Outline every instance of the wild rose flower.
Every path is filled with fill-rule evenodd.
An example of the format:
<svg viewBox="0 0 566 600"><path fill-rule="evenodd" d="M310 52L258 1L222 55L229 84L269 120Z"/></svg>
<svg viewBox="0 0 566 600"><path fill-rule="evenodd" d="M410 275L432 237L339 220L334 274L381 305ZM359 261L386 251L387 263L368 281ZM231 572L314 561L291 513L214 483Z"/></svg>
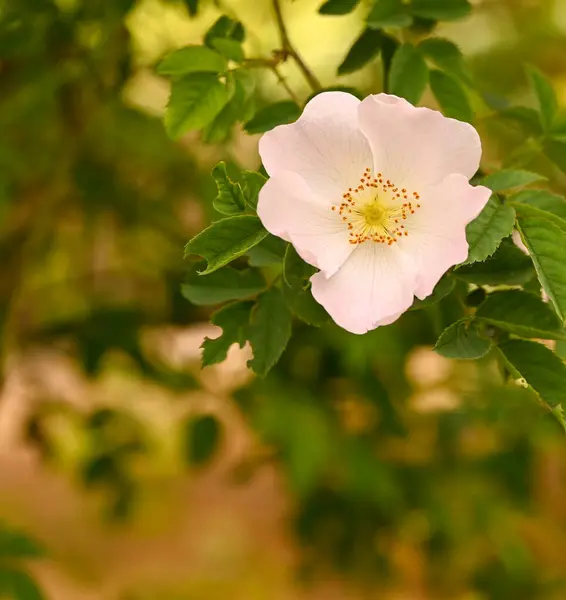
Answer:
<svg viewBox="0 0 566 600"><path fill-rule="evenodd" d="M343 92L325 92L313 97L296 123L279 126L264 135L260 141L259 152L270 178L261 190L257 212L267 230L291 243L303 259L320 270L311 279L313 296L328 312L337 324L350 332L360 334L395 321L410 307L415 297L422 299L428 296L447 269L464 261L468 254L465 226L478 215L490 197L490 190L482 186L472 187L468 182L478 168L481 155L481 140L473 127L426 108L417 108L401 98L384 94L370 96L362 100Z"/></svg>

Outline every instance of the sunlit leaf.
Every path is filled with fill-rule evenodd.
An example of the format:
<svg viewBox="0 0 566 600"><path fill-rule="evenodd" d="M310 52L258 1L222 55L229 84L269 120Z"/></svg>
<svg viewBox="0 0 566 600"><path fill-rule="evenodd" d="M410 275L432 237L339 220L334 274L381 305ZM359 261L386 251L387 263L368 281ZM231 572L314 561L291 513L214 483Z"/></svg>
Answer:
<svg viewBox="0 0 566 600"><path fill-rule="evenodd" d="M245 253L268 235L259 218L253 215L232 216L215 222L192 239L185 247L185 257L194 254L204 257L208 264L202 275L210 273L227 264Z"/></svg>
<svg viewBox="0 0 566 600"><path fill-rule="evenodd" d="M224 162L220 162L212 169L212 176L215 181L217 188L217 196L213 201L213 205L216 210L222 214L230 216L244 212L245 208L245 203L242 189L238 183L232 181L227 174L226 165Z"/></svg>
<svg viewBox="0 0 566 600"><path fill-rule="evenodd" d="M466 228L466 235L469 247L469 252L467 260L464 264L467 264L479 261L483 261L494 253L503 239L512 233L515 220L515 213L512 207L502 203L494 194L488 202L478 217L468 224Z"/></svg>
<svg viewBox="0 0 566 600"><path fill-rule="evenodd" d="M536 218L526 217L518 215L518 224L522 239L529 252L535 267L540 282L563 322L566 321L566 270L564 261L566 256L566 234L559 228L548 220Z"/></svg>
<svg viewBox="0 0 566 600"><path fill-rule="evenodd" d="M544 211L549 212L561 218L566 220L566 199L562 196L553 193L547 190L537 190L527 189L516 193L509 197L509 202L529 205Z"/></svg>
<svg viewBox="0 0 566 600"><path fill-rule="evenodd" d="M566 339L566 334L560 321L555 312L538 296L519 290L504 290L495 292L487 296L486 300L480 305L476 312L476 316L506 331L522 337L548 339Z"/></svg>
<svg viewBox="0 0 566 600"><path fill-rule="evenodd" d="M376 0L373 7L367 17L367 23L370 28L377 29L392 27L406 27L412 24L412 18L408 11L407 6L400 0Z"/></svg>
<svg viewBox="0 0 566 600"><path fill-rule="evenodd" d="M171 53L158 65L157 72L162 75L175 76L186 75L192 73L206 72L217 73L224 71L227 67L225 58L220 54L211 49L206 46L198 46L194 45L182 48Z"/></svg>
<svg viewBox="0 0 566 600"><path fill-rule="evenodd" d="M480 183L495 192L504 192L533 183L546 180L544 176L529 171L521 170L508 169L495 172L485 177Z"/></svg>

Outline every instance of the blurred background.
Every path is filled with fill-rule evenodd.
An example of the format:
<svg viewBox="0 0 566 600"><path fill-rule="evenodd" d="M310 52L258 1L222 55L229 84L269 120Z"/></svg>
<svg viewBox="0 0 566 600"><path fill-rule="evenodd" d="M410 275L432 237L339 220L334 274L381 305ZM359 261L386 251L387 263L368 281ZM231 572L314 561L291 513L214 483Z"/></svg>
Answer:
<svg viewBox="0 0 566 600"><path fill-rule="evenodd" d="M557 600L566 598L566 453L563 434L522 386L505 386L489 358L475 363L448 361L430 350L443 326L458 318L460 307L448 300L425 310L407 313L398 323L358 338L330 325L317 330L296 322L294 336L280 363L264 381L247 371L248 349L232 348L227 363L201 370L199 347L205 336L217 336L207 308L191 306L181 295L184 243L213 217L211 168L220 160L258 169L257 138L237 130L222 144L204 144L196 134L175 143L167 138L161 121L169 84L155 74L155 64L171 49L197 42L221 14L235 15L245 24L248 55L268 57L278 42L269 0L205 0L197 17L192 19L183 0L0 0L0 361L0 596L38 600L34 580L47 600L428 600ZM566 0L476 0L470 18L441 27L438 33L460 44L486 97L529 104L523 64L533 63L552 78L562 102L566 101ZM291 37L325 86L357 86L364 94L381 90L377 63L352 76L336 78L336 69L363 27L365 5L344 18L318 15L320 1L298 0L283 4ZM477 120L485 145L485 165L500 165L525 136L513 123L492 118L484 111ZM258 78L259 100L285 98L285 92L268 72ZM304 99L310 93L291 64L281 68L291 87ZM538 165L558 192L566 192L566 179L545 163Z"/></svg>

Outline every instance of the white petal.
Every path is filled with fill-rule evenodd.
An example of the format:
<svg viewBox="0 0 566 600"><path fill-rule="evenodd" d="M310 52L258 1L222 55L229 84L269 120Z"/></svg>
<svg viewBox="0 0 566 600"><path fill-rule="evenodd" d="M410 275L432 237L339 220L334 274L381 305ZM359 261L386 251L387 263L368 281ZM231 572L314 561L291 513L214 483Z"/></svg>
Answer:
<svg viewBox="0 0 566 600"><path fill-rule="evenodd" d="M280 171L292 171L302 176L309 186L326 197L329 204L335 203L349 187L357 185L365 169L374 165L367 138L358 129L358 109L360 102L355 96L341 92L323 92L312 99L306 106L301 116L295 123L279 126L264 134L259 143L259 152L266 170L271 176Z"/></svg>
<svg viewBox="0 0 566 600"><path fill-rule="evenodd" d="M257 210L258 215L266 229L271 233L292 243L299 254L306 262L320 269L328 276L336 272L356 247L349 243L348 231L338 214L327 205L324 198L318 197L297 173L276 171L264 185L260 192Z"/></svg>
<svg viewBox="0 0 566 600"><path fill-rule="evenodd" d="M358 246L337 273L328 279L320 272L311 277L313 296L327 311L336 323L348 331L358 334L362 334L379 326L391 323L410 307L413 301L416 276L415 266L399 249L396 245L390 246L370 242L366 242Z"/></svg>
<svg viewBox="0 0 566 600"><path fill-rule="evenodd" d="M488 188L481 186L472 187L464 175L451 175L438 185L425 189L419 201L420 207L407 221L406 225L409 235L398 242L402 251L407 252L418 266L418 284L414 294L421 299L431 294L437 282L449 268L466 260L468 253L468 245L466 239L466 225L479 214L489 199L491 192Z"/></svg>
<svg viewBox="0 0 566 600"><path fill-rule="evenodd" d="M384 94L366 97L359 107L359 116L360 128L368 139L374 156L376 171L382 171L384 176L399 186L410 188L420 193L426 186L438 183L450 174L455 173L471 178L478 169L481 156L481 142L475 129L469 124L445 117L439 112L423 107L415 107L403 99Z"/></svg>

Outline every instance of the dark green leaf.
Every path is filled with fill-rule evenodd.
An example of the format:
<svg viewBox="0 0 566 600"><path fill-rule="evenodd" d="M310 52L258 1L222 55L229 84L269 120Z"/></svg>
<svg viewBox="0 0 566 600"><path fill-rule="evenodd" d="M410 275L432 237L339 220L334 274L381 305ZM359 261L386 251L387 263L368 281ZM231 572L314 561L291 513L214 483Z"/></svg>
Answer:
<svg viewBox="0 0 566 600"><path fill-rule="evenodd" d="M431 89L445 116L463 121L470 122L473 118L473 112L466 93L463 87L457 80L446 74L437 70L430 70L430 83Z"/></svg>
<svg viewBox="0 0 566 600"><path fill-rule="evenodd" d="M559 421L563 427L560 411L554 412L557 408L566 398L566 364L544 345L535 342L520 340L510 340L500 345L500 349L507 362L516 375L522 377L537 394Z"/></svg>
<svg viewBox="0 0 566 600"><path fill-rule="evenodd" d="M360 0L328 0L320 7L319 12L320 14L329 15L344 15L349 13L353 11L356 7L359 4Z"/></svg>
<svg viewBox="0 0 566 600"><path fill-rule="evenodd" d="M534 278L534 269L531 259L515 246L510 239L505 239L494 254L483 262L475 263L459 267L454 271L454 275L467 282L479 285L522 285Z"/></svg>
<svg viewBox="0 0 566 600"><path fill-rule="evenodd" d="M220 162L212 169L212 176L216 183L218 193L216 197L213 201L213 205L216 210L222 214L230 216L244 212L245 208L245 203L242 189L239 184L232 181L229 177L226 170L226 163Z"/></svg>
<svg viewBox="0 0 566 600"><path fill-rule="evenodd" d="M209 415L192 418L187 422L186 431L186 450L187 460L190 465L201 466L211 460L217 450L221 440L221 424L215 416Z"/></svg>
<svg viewBox="0 0 566 600"><path fill-rule="evenodd" d="M239 69L233 72L233 76L235 84L234 93L231 99L222 110L208 126L203 131L203 139L205 142L212 143L224 142L229 136L234 126L237 122L247 120L254 109L253 93L255 89L255 82L251 74L247 71L243 69Z"/></svg>
<svg viewBox="0 0 566 600"><path fill-rule="evenodd" d="M516 202L509 202L514 208L518 216L526 218L546 219L558 227L563 231L566 232L566 220L552 213L529 204L523 204Z"/></svg>
<svg viewBox="0 0 566 600"><path fill-rule="evenodd" d="M412 18L407 9L406 5L400 0L377 0L370 12L367 18L367 24L370 28L377 29L392 27L406 27L412 24Z"/></svg>
<svg viewBox="0 0 566 600"><path fill-rule="evenodd" d="M505 290L492 293L487 298L477 309L476 316L506 331L522 337L548 339L566 339L566 335L556 314L540 297L520 290Z"/></svg>
<svg viewBox="0 0 566 600"><path fill-rule="evenodd" d="M198 11L199 0L183 0L183 2L187 8L190 16L195 17Z"/></svg>
<svg viewBox="0 0 566 600"><path fill-rule="evenodd" d="M525 107L514 106L500 111L497 115L496 119L504 119L519 125L521 130L533 136L539 136L542 132L539 115L535 110Z"/></svg>
<svg viewBox="0 0 566 600"><path fill-rule="evenodd" d="M566 142L557 140L549 140L544 143L544 152L548 157L562 172L566 173Z"/></svg>
<svg viewBox="0 0 566 600"><path fill-rule="evenodd" d="M561 218L566 220L566 198L546 190L533 190L529 189L518 192L509 197L509 201L513 203L526 204L547 212L549 212Z"/></svg>
<svg viewBox="0 0 566 600"><path fill-rule="evenodd" d="M244 61L245 57L241 42L238 41L232 38L222 38L218 37L211 40L211 45L224 57L235 62L240 63Z"/></svg>
<svg viewBox="0 0 566 600"><path fill-rule="evenodd" d="M245 32L242 23L231 18L223 14L210 28L205 35L204 40L205 45L214 48L213 44L213 40L219 38L228 38L233 39L239 42L243 42L245 36Z"/></svg>
<svg viewBox="0 0 566 600"><path fill-rule="evenodd" d="M503 238L508 237L512 232L515 220L515 212L510 206L501 203L497 196L492 196L478 217L466 226L466 235L469 246L469 252L467 261L463 264L467 264L479 261L483 261L494 253Z"/></svg>
<svg viewBox="0 0 566 600"><path fill-rule="evenodd" d="M527 72L531 86L536 95L538 101L542 126L545 131L549 130L553 123L558 110L558 103L557 98L551 83L541 72L533 67L529 67Z"/></svg>
<svg viewBox="0 0 566 600"><path fill-rule="evenodd" d="M45 597L35 582L26 572L19 570L0 566L0 597L4 598L6 597L13 600L45 600Z"/></svg>
<svg viewBox="0 0 566 600"><path fill-rule="evenodd" d="M244 128L248 134L253 134L262 133L272 129L278 125L289 123L296 120L301 115L301 109L294 101L282 101L277 103L267 106L259 110L252 119L245 124Z"/></svg>
<svg viewBox="0 0 566 600"><path fill-rule="evenodd" d="M168 133L173 139L179 138L183 133L204 127L211 123L229 101L234 93L234 86L222 83L215 74L207 73L197 73L182 78L173 82L171 94L165 115L165 126Z"/></svg>
<svg viewBox="0 0 566 600"><path fill-rule="evenodd" d="M420 51L411 44L403 44L397 50L393 58L389 75L389 93L402 97L406 99L413 104L417 104L424 91L428 81L428 68Z"/></svg>
<svg viewBox="0 0 566 600"><path fill-rule="evenodd" d="M192 73L206 72L215 73L219 73L225 70L227 66L225 58L220 54L211 49L206 46L198 46L195 45L182 48L169 54L157 67L157 72L162 75L175 76L186 75Z"/></svg>
<svg viewBox="0 0 566 600"><path fill-rule="evenodd" d="M204 367L222 362L226 359L228 351L232 345L237 343L242 348L245 344L247 340L247 329L249 325L251 311L253 306L253 302L236 302L221 308L212 315L211 320L212 324L216 325L222 329L222 333L218 338L212 339L207 337L201 346L202 350L202 366Z"/></svg>
<svg viewBox="0 0 566 600"><path fill-rule="evenodd" d="M412 0L411 7L411 11L413 15L424 18L442 21L456 20L467 16L471 11L471 3L467 0Z"/></svg>
<svg viewBox="0 0 566 600"><path fill-rule="evenodd" d="M263 267L277 265L281 265L286 251L287 243L283 240L270 234L266 238L247 253L250 266L255 267Z"/></svg>
<svg viewBox="0 0 566 600"><path fill-rule="evenodd" d="M456 281L452 276L444 276L435 287L431 295L422 300L415 298L413 304L409 310L418 310L435 304L450 294L455 287Z"/></svg>
<svg viewBox="0 0 566 600"><path fill-rule="evenodd" d="M421 42L418 47L425 56L435 63L435 65L448 74L457 78L467 84L471 84L471 76L461 51L454 43L446 39L440 38L428 38Z"/></svg>
<svg viewBox="0 0 566 600"><path fill-rule="evenodd" d="M268 235L261 222L255 215L241 215L227 218L214 223L192 239L185 247L185 256L193 254L201 256L207 260L208 265L202 275L210 273L225 265L244 254Z"/></svg>
<svg viewBox="0 0 566 600"><path fill-rule="evenodd" d="M260 296L252 314L249 330L249 339L253 350L254 358L247 363L259 376L265 376L278 360L286 347L291 335L292 317L286 302L280 290L274 287Z"/></svg>
<svg viewBox="0 0 566 600"><path fill-rule="evenodd" d="M496 172L489 175L482 180L481 184L489 188L494 192L505 192L520 187L528 185L532 183L546 180L545 177L539 174L523 170L518 170L508 169Z"/></svg>
<svg viewBox="0 0 566 600"><path fill-rule="evenodd" d="M434 350L441 355L448 358L459 359L477 359L482 357L488 353L491 348L491 341L480 336L475 321L467 319L463 319L451 325L442 333L435 346Z"/></svg>
<svg viewBox="0 0 566 600"><path fill-rule="evenodd" d="M381 57L383 68L383 86L384 92L388 93L390 92L389 85L390 75L393 58L400 45L396 38L392 37L393 36L383 34L383 43L381 51Z"/></svg>
<svg viewBox="0 0 566 600"><path fill-rule="evenodd" d="M231 300L241 300L257 294L265 289L266 283L262 275L259 271L251 269L237 270L230 267L225 267L206 276L201 276L195 271L191 272L181 289L184 297L195 305L212 305Z"/></svg>
<svg viewBox="0 0 566 600"><path fill-rule="evenodd" d="M326 324L329 320L329 316L323 307L313 298L309 279L316 271L316 269L302 260L293 247L289 244L284 258L283 273L284 280L283 291L285 297L292 311L298 318L311 325L320 326Z"/></svg>
<svg viewBox="0 0 566 600"><path fill-rule="evenodd" d="M539 280L563 322L566 320L566 269L564 265L566 254L566 234L554 224L544 219L518 216L518 224L522 239L529 252L535 267Z"/></svg>
<svg viewBox="0 0 566 600"><path fill-rule="evenodd" d="M381 32L370 29L365 29L352 46L341 64L338 68L338 75L345 75L356 71L362 68L379 54L384 39Z"/></svg>
<svg viewBox="0 0 566 600"><path fill-rule="evenodd" d="M42 549L34 540L23 534L6 527L0 522L0 559L4 558L8 559L13 558L34 558L42 556L44 553Z"/></svg>
<svg viewBox="0 0 566 600"><path fill-rule="evenodd" d="M261 173L253 171L243 171L242 173L244 201L248 207L255 211L257 207L259 192L267 180Z"/></svg>

